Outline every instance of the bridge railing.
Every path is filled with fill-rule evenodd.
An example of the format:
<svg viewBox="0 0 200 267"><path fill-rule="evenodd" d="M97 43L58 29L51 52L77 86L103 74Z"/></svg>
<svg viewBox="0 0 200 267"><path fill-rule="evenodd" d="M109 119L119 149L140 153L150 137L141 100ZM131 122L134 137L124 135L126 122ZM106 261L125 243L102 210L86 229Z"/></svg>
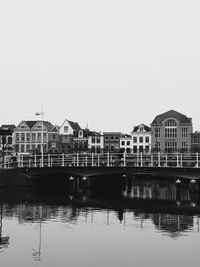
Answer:
<svg viewBox="0 0 200 267"><path fill-rule="evenodd" d="M84 167L117 166L148 167L200 167L200 153L162 153L161 152L148 154L146 153L107 153L101 154L91 153L61 154L43 154L43 162L41 156L42 155L25 155L21 154L16 157L6 156L0 159L0 168L27 167L57 167L55 166L64 167L69 166L80 167L80 166Z"/></svg>

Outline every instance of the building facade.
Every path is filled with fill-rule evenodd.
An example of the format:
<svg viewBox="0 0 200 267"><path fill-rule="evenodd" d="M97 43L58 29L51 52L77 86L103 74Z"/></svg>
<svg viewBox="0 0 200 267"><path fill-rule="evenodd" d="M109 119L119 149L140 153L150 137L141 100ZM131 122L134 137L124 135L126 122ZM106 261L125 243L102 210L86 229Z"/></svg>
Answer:
<svg viewBox="0 0 200 267"><path fill-rule="evenodd" d="M3 124L0 128L0 133L1 131L0 138L0 149L1 155L9 155L15 152L14 147L14 131L16 127L14 124Z"/></svg>
<svg viewBox="0 0 200 267"><path fill-rule="evenodd" d="M195 132L191 134L191 151L192 153L199 152L200 152L200 133L199 131L195 131Z"/></svg>
<svg viewBox="0 0 200 267"><path fill-rule="evenodd" d="M61 140L62 146L61 151L62 149L62 153L73 153L73 137L77 135L75 133L81 130L81 128L77 122L74 122L66 119L63 123L59 129L60 138Z"/></svg>
<svg viewBox="0 0 200 267"><path fill-rule="evenodd" d="M121 132L105 132L103 133L104 141L104 152L119 153L120 151L120 142Z"/></svg>
<svg viewBox="0 0 200 267"><path fill-rule="evenodd" d="M191 151L191 136L193 129L192 123L192 119L187 117L187 116L171 109L170 111L157 115L151 124L151 141L152 151L171 152L187 152Z"/></svg>
<svg viewBox="0 0 200 267"><path fill-rule="evenodd" d="M144 124L141 124L137 126L134 126L133 130L131 133L132 137L133 153L150 153L151 151L151 128L148 126Z"/></svg>
<svg viewBox="0 0 200 267"><path fill-rule="evenodd" d="M59 146L60 145L54 143L60 143L59 138L59 133L51 123L47 121L43 121L39 120L40 121L24 121L20 122L18 126L15 128L14 135L14 140L15 152L17 153L24 154L35 153L33 154L41 153L41 147L43 143L43 152L45 153L49 153L52 148L51 146L53 143L54 149L56 145L56 150ZM43 133L43 138L42 136Z"/></svg>
<svg viewBox="0 0 200 267"><path fill-rule="evenodd" d="M131 135L125 134L121 134L120 139L120 152L121 152L124 153L122 152L130 153L132 152L133 144Z"/></svg>
<svg viewBox="0 0 200 267"><path fill-rule="evenodd" d="M88 151L92 153L102 153L104 149L104 139L102 134L101 136L101 133L93 131L89 131L88 140Z"/></svg>

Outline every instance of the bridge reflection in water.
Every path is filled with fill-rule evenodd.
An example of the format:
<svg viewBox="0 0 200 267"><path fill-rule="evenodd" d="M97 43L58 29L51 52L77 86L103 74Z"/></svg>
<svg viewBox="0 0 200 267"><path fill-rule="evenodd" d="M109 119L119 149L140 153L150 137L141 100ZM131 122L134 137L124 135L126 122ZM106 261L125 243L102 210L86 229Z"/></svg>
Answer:
<svg viewBox="0 0 200 267"><path fill-rule="evenodd" d="M91 216L91 224L93 220L90 212L94 209L102 209L107 210L107 216L105 220L109 225L109 212L115 211L120 223L126 224L126 216L132 212L135 220L140 222L141 228L144 221L150 219L155 225L158 230L162 230L172 234L183 231L193 226L193 219L190 215L195 215L197 226L196 230L199 231L200 198L199 186L195 183L185 182L178 183L170 180L144 179L121 177L120 181L114 188L107 183L101 183L91 188L85 187L84 183L78 183L74 181L68 184L65 188L61 187L52 187L47 189L42 187L0 188L0 201L4 207L3 211L5 216L17 216L20 222L27 222L40 220L44 221L57 216L61 216L63 221L71 220L76 221L79 215L84 213L88 220L88 211ZM6 207L12 207L12 213L6 214Z"/></svg>

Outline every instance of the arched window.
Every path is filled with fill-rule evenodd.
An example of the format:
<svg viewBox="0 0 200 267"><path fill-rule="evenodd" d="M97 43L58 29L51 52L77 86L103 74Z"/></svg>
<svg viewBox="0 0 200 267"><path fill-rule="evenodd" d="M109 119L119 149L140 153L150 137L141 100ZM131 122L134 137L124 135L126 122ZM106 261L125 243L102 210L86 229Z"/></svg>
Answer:
<svg viewBox="0 0 200 267"><path fill-rule="evenodd" d="M175 120L171 119L170 119L166 121L165 126L166 127L177 127L177 124Z"/></svg>
<svg viewBox="0 0 200 267"><path fill-rule="evenodd" d="M166 121L165 126L165 137L168 138L176 138L177 136L177 124L175 120L171 119L170 119Z"/></svg>

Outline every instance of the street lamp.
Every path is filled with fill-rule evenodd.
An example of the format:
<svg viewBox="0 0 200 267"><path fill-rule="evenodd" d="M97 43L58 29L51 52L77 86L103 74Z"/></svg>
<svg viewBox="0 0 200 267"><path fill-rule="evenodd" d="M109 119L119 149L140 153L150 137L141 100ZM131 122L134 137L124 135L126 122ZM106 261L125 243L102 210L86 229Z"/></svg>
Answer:
<svg viewBox="0 0 200 267"><path fill-rule="evenodd" d="M42 121L41 120L42 124L42 128L41 141L41 167L43 167L43 119L44 111L43 113L43 108L42 106L42 111L40 112L36 112L37 117L38 116L41 115Z"/></svg>

